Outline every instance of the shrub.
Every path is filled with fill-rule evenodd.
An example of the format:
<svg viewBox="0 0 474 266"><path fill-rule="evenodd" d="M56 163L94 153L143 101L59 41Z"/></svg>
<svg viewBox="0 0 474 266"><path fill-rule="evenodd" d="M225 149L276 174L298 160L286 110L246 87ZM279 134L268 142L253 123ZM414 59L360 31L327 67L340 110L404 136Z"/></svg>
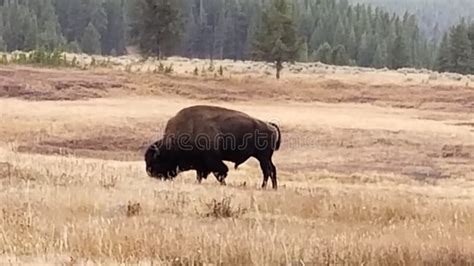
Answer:
<svg viewBox="0 0 474 266"><path fill-rule="evenodd" d="M22 53L20 54L19 55L17 59L17 63L21 64L25 64L29 62L28 61L26 54Z"/></svg>
<svg viewBox="0 0 474 266"><path fill-rule="evenodd" d="M174 71L173 66L173 64L168 65L170 66L165 67L164 72L166 74L170 74Z"/></svg>
<svg viewBox="0 0 474 266"><path fill-rule="evenodd" d="M164 65L160 60L158 68L158 72L161 73L165 72L165 66Z"/></svg>
<svg viewBox="0 0 474 266"><path fill-rule="evenodd" d="M126 212L127 217L129 217L138 216L142 210L141 205L139 202L133 202L129 201L127 207L127 214Z"/></svg>
<svg viewBox="0 0 474 266"><path fill-rule="evenodd" d="M74 56L71 62L71 66L73 67L77 66L78 62L77 58L78 57Z"/></svg>
<svg viewBox="0 0 474 266"><path fill-rule="evenodd" d="M209 72L213 72L215 69L213 61L211 61L209 66L208 69Z"/></svg>
<svg viewBox="0 0 474 266"><path fill-rule="evenodd" d="M208 211L205 215L206 217L223 218L237 218L246 213L247 209L239 207L235 209L232 205L232 201L230 197L224 197L223 199L219 200L213 199L210 203L206 204Z"/></svg>
<svg viewBox="0 0 474 266"><path fill-rule="evenodd" d="M8 59L6 54L3 54L0 59L0 64L5 65L9 63Z"/></svg>

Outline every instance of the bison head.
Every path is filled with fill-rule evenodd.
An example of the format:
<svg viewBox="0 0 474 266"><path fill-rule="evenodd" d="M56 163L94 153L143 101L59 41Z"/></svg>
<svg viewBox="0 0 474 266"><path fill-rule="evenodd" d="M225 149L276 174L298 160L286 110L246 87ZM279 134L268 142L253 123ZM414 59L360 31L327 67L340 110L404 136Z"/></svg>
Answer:
<svg viewBox="0 0 474 266"><path fill-rule="evenodd" d="M179 172L178 164L174 155L175 154L169 146L165 145L163 140L160 140L149 147L145 153L146 171L150 177L167 180L175 178Z"/></svg>

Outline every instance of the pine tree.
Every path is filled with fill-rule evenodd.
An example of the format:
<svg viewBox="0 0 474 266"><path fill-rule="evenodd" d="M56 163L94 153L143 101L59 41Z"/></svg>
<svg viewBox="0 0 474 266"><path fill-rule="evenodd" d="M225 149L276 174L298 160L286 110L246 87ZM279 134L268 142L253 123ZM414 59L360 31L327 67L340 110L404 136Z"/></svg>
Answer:
<svg viewBox="0 0 474 266"><path fill-rule="evenodd" d="M332 62L332 51L331 47L329 43L325 42L325 43L321 45L315 53L314 60L327 64L331 64Z"/></svg>
<svg viewBox="0 0 474 266"><path fill-rule="evenodd" d="M303 62L308 62L309 58L308 51L308 45L306 41L304 41L302 45L302 47L300 51L299 52L298 61Z"/></svg>
<svg viewBox="0 0 474 266"><path fill-rule="evenodd" d="M447 33L445 33L443 37L439 47L437 56L435 69L441 72L443 72L448 71L451 67L451 62L450 47L449 38Z"/></svg>
<svg viewBox="0 0 474 266"><path fill-rule="evenodd" d="M182 26L178 10L174 5L171 0L138 0L137 7L136 17L133 18L132 29L133 37L139 45L142 54L147 55L153 55L161 58L172 53L179 39Z"/></svg>
<svg viewBox="0 0 474 266"><path fill-rule="evenodd" d="M319 23L321 22L317 23L311 36L309 44L310 47L309 47L311 51L316 51L323 43L327 41L324 36L324 30L321 23Z"/></svg>
<svg viewBox="0 0 474 266"><path fill-rule="evenodd" d="M26 18L26 23L22 26L25 26L21 29L25 35L25 40L24 47L21 49L24 50L29 51L33 50L37 48L38 38L38 28L37 19L35 15L31 15L30 17Z"/></svg>
<svg viewBox="0 0 474 266"><path fill-rule="evenodd" d="M7 51L7 47L5 42L2 36L0 36L0 52L5 52Z"/></svg>
<svg viewBox="0 0 474 266"><path fill-rule="evenodd" d="M359 66L368 67L369 67L372 61L371 55L373 51L371 50L369 36L365 31L364 33L361 37L360 43L358 51L357 62Z"/></svg>
<svg viewBox="0 0 474 266"><path fill-rule="evenodd" d="M126 48L126 25L123 2L115 0L107 0L104 4L104 8L107 20L106 30L102 37L102 52L106 54L112 54L112 51L114 51L116 55L124 55Z"/></svg>
<svg viewBox="0 0 474 266"><path fill-rule="evenodd" d="M348 36L346 49L350 58L356 58L357 50L357 41L355 33L354 28L351 26L349 30L349 34Z"/></svg>
<svg viewBox="0 0 474 266"><path fill-rule="evenodd" d="M81 40L81 49L84 53L91 54L101 54L101 48L100 35L98 31L92 23L89 23L85 30Z"/></svg>
<svg viewBox="0 0 474 266"><path fill-rule="evenodd" d="M474 73L474 22L472 23L471 23L468 29L468 37L471 43L471 50L470 67L471 73Z"/></svg>
<svg viewBox="0 0 474 266"><path fill-rule="evenodd" d="M474 22L472 23L471 23L468 29L468 37L471 43L472 50L474 51Z"/></svg>
<svg viewBox="0 0 474 266"><path fill-rule="evenodd" d="M402 36L398 35L395 39L391 52L391 57L392 59L391 66L393 69L397 69L408 66L409 60L409 56L407 51L405 42Z"/></svg>
<svg viewBox="0 0 474 266"><path fill-rule="evenodd" d="M387 51L387 46L385 42L383 40L382 42L378 44L375 53L374 58L372 64L373 67L378 68L382 68L387 66L387 56L388 58Z"/></svg>
<svg viewBox="0 0 474 266"><path fill-rule="evenodd" d="M346 42L346 33L344 27L344 25L342 21L342 16L338 21L335 32L334 33L333 42L332 42L334 46L339 45L339 44L344 45Z"/></svg>
<svg viewBox="0 0 474 266"><path fill-rule="evenodd" d="M52 51L57 48L61 46L64 42L64 40L62 35L59 30L59 26L58 23L53 20L50 20L44 24L42 32L39 35L39 46L43 47L48 51Z"/></svg>
<svg viewBox="0 0 474 266"><path fill-rule="evenodd" d="M72 53L80 53L82 52L80 44L76 41L75 41L68 43L66 46L67 51L71 52Z"/></svg>
<svg viewBox="0 0 474 266"><path fill-rule="evenodd" d="M27 3L31 5L32 11L36 12L38 23L38 29L39 33L38 40L38 46L44 48L48 51L52 51L60 47L64 44L64 38L61 32L61 29L52 0L40 0L36 1L31 1Z"/></svg>
<svg viewBox="0 0 474 266"><path fill-rule="evenodd" d="M346 50L344 46L340 44L335 47L334 48L332 51L332 63L335 65L340 65L340 66L344 65L348 65L349 61L349 59Z"/></svg>
<svg viewBox="0 0 474 266"><path fill-rule="evenodd" d="M280 79L280 73L283 68L283 62L289 61L291 62L297 59L299 50L301 45L301 42L297 34L295 25L290 15L288 5L286 0L274 0L273 5L266 10L263 14L260 28L256 35L253 52L254 59L275 62L276 68L276 78Z"/></svg>
<svg viewBox="0 0 474 266"><path fill-rule="evenodd" d="M452 64L450 70L451 71L464 74L471 72L471 66L470 61L472 54L472 48L470 40L469 40L467 28L464 19L461 23L453 28L450 33L450 53L451 57L450 59Z"/></svg>

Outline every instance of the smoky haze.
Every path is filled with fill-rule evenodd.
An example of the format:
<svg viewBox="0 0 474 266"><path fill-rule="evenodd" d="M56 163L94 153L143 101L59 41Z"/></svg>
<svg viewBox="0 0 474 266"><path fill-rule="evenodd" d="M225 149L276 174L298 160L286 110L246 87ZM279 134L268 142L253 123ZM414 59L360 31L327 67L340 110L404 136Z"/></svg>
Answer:
<svg viewBox="0 0 474 266"><path fill-rule="evenodd" d="M351 3L355 4L359 3L370 4L374 6L383 8L389 11L402 15L407 11L416 15L419 21L420 28L425 35L429 38L433 38L438 41L446 31L452 26L458 23L461 18L465 18L471 21L474 16L474 1L470 0L386 0L350 0Z"/></svg>

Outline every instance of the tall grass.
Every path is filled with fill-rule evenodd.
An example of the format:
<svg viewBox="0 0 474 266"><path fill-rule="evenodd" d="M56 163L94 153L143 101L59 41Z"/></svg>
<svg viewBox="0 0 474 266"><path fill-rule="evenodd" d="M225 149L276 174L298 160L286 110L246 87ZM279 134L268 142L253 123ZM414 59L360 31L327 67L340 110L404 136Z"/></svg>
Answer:
<svg viewBox="0 0 474 266"><path fill-rule="evenodd" d="M240 183L238 176L227 188L214 184L195 185L193 174L188 174L173 183L150 180L143 173L142 165L138 163L122 163L61 157L18 154L14 152L2 151L3 158L13 167L7 176L3 176L0 197L0 253L20 258L25 256L38 259L53 255L60 259L65 256L74 262L89 260L106 263L144 263L153 261L168 264L271 265L282 264L303 265L328 265L350 264L379 265L448 264L467 265L474 262L474 198L456 199L456 195L446 198L436 198L432 192L443 188L425 187L407 189L374 184L317 185L316 191L301 179L297 186L273 192L233 186ZM241 175L258 175L252 169Z"/></svg>

